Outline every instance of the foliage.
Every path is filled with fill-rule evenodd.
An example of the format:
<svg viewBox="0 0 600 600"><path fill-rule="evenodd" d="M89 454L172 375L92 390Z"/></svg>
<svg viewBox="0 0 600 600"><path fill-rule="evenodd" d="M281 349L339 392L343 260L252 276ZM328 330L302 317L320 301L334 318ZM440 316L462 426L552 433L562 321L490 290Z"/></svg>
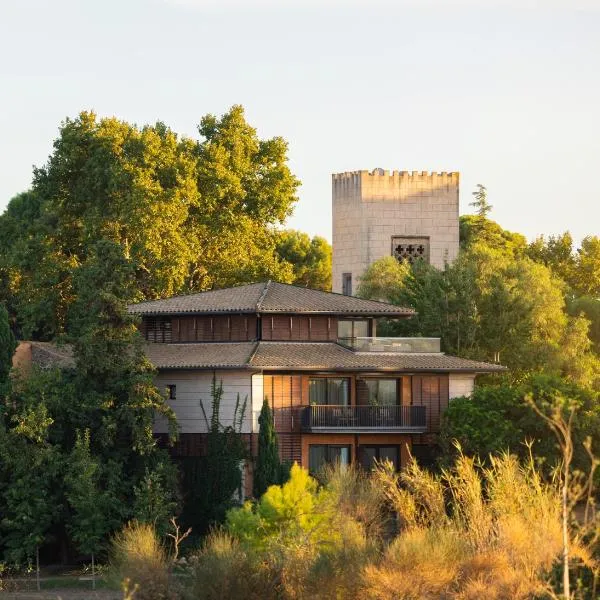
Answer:
<svg viewBox="0 0 600 600"><path fill-rule="evenodd" d="M12 367L12 360L16 346L16 342L8 320L8 313L5 307L0 302L0 401L9 392L9 374Z"/></svg>
<svg viewBox="0 0 600 600"><path fill-rule="evenodd" d="M292 267L277 254L278 234L272 229L288 217L296 200L297 181L287 166L287 143L279 137L263 140L246 121L242 107L236 105L220 118L210 115L203 118L199 130L201 141L180 137L161 122L140 128L115 118L98 119L94 113L81 113L77 118L64 120L47 164L34 170L32 189L12 199L0 221L0 300L5 301L25 338L51 339L68 330L67 313L77 296L73 279L95 253L98 242L105 240L119 246L130 265L129 300L153 299L185 291L199 290L268 278L292 281Z"/></svg>
<svg viewBox="0 0 600 600"><path fill-rule="evenodd" d="M449 458L456 454L454 445L457 440L464 454L485 457L505 451L509 451L525 460L530 452L524 442L530 440L533 444L532 450L536 458L544 463L544 471L548 472L560 462L561 458L550 430L540 418L527 400L530 396L540 409L546 410L561 398L568 397L577 408L572 427L575 451L574 466L583 471L589 463L589 458L583 446L585 440L589 435L596 439L600 436L600 413L599 394L565 381L556 377L536 376L523 381L520 385L503 384L477 387L470 398L454 398L443 415L441 440L445 456Z"/></svg>
<svg viewBox="0 0 600 600"><path fill-rule="evenodd" d="M589 339L593 344L595 352L600 355L600 298L593 298L589 296L582 296L577 298L573 298L567 305L568 311L572 316L581 316L589 321Z"/></svg>
<svg viewBox="0 0 600 600"><path fill-rule="evenodd" d="M274 425L273 415L267 398L264 398L263 405L258 420L259 426L258 449L253 477L253 492L255 497L258 498L264 494L270 485L281 483L281 465L279 457L278 440Z"/></svg>
<svg viewBox="0 0 600 600"><path fill-rule="evenodd" d="M415 317L379 326L379 334L441 337L444 352L487 361L500 361L511 369L512 376L518 380L528 373L544 371L564 375L583 385L593 385L597 383L598 359L593 353L588 335L588 321L567 314L563 283L555 277L549 268L526 257L476 243L468 250L463 250L456 261L441 271L419 261L410 268L393 264L393 259L387 258L376 261L364 272L358 292L361 296L385 300L414 309L417 313Z"/></svg>
<svg viewBox="0 0 600 600"><path fill-rule="evenodd" d="M488 214L493 207L489 203L487 199L487 188L481 184L477 184L477 190L472 193L474 201L470 203L470 206L473 206L476 210L478 216L483 218L487 218Z"/></svg>
<svg viewBox="0 0 600 600"><path fill-rule="evenodd" d="M129 586L137 588L133 596L140 600L164 600L177 598L176 586L170 575L170 563L168 555L160 542L152 525L139 523L134 521L128 524L120 531L115 534L112 540L111 555L111 568L112 578L119 582L128 581Z"/></svg>
<svg viewBox="0 0 600 600"><path fill-rule="evenodd" d="M77 545L78 549L85 554L98 554L101 550L109 532L119 525L119 520L114 518L118 513L114 490L101 489L99 485L100 473L100 466L97 459L91 455L89 430L82 433L78 432L74 447L67 462L65 477L65 495L72 512L69 520L68 529L72 539Z"/></svg>
<svg viewBox="0 0 600 600"><path fill-rule="evenodd" d="M293 278L290 283L298 286L327 291L331 291L332 265L332 247L323 237L316 236L311 239L306 233L293 230L285 230L280 232L277 244L277 252L282 261L286 261L292 265L293 271Z"/></svg>
<svg viewBox="0 0 600 600"><path fill-rule="evenodd" d="M210 526L224 521L227 510L236 503L236 497L241 498L242 476L243 463L248 457L248 450L241 431L244 422L247 404L247 398L242 402L238 394L232 417L231 425L224 425L221 421L221 405L223 397L223 382L218 382L214 376L211 387L211 408L210 417L207 416L202 400L200 402L208 430L206 456L195 462L196 472L188 503L194 505L194 510L187 512L187 518L183 519L187 527L191 526L196 533L205 532Z"/></svg>
<svg viewBox="0 0 600 600"><path fill-rule="evenodd" d="M296 465L288 484L271 487L256 505L249 504L228 513L227 530L211 533L200 553L191 560L189 586L183 597L232 598L239 597L275 599L424 599L529 598L548 593L547 579L561 548L560 505L556 487L544 483L530 460L522 467L514 456L505 454L492 458L487 469L481 469L475 461L460 454L453 466L437 477L419 468L415 462L398 475L390 463L383 463L371 477L350 468L333 470L322 488ZM387 521L391 509L398 516L399 530L393 529Z"/></svg>

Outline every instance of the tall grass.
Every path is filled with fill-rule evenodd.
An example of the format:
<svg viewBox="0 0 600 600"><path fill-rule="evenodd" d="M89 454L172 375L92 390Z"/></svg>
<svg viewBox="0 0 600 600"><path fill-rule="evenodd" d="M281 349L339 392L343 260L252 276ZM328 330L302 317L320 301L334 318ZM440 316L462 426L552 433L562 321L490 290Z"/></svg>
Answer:
<svg viewBox="0 0 600 600"><path fill-rule="evenodd" d="M178 597L175 588L170 576L170 560L156 533L153 526L145 523L131 522L113 537L111 552L110 571L112 578L120 583L127 581L129 590L135 589L132 595L137 600L171 600Z"/></svg>

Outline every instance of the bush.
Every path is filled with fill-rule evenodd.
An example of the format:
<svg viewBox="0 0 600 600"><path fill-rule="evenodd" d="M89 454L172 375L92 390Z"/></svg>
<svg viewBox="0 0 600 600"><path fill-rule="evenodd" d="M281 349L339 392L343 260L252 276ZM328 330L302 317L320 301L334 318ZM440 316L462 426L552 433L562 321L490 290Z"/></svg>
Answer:
<svg viewBox="0 0 600 600"><path fill-rule="evenodd" d="M130 589L137 588L134 594L135 600L171 600L179 597L175 591L170 575L171 562L164 548L160 542L152 525L144 523L132 522L114 536L112 542L111 565L111 576L120 584L126 580Z"/></svg>
<svg viewBox="0 0 600 600"><path fill-rule="evenodd" d="M195 600L201 598L205 600L224 600L242 598L249 600L268 600L277 598L274 584L271 580L265 566L256 561L252 561L248 552L244 550L239 542L229 534L222 530L215 530L209 534L201 551L198 555L190 560L189 582L184 593L184 599Z"/></svg>

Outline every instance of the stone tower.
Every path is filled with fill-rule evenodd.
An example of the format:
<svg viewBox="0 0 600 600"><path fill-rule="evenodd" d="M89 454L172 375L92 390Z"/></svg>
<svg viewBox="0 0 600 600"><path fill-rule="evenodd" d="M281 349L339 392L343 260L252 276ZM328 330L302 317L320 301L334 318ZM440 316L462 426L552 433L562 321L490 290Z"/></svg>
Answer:
<svg viewBox="0 0 600 600"><path fill-rule="evenodd" d="M405 261L424 260L439 268L457 257L459 246L459 173L402 172L376 169L371 172L365 171L346 172L332 175L333 257L333 292L355 295L359 282L359 278L367 267L376 260L390 255Z"/></svg>

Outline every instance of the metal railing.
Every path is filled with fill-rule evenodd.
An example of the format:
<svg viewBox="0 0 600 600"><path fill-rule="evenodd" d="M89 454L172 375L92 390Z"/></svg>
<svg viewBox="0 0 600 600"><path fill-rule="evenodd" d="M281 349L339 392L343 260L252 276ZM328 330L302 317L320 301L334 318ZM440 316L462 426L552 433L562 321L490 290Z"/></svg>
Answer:
<svg viewBox="0 0 600 600"><path fill-rule="evenodd" d="M301 416L302 429L306 431L319 430L371 430L384 429L389 430L426 431L426 413L425 406L408 406L386 405L382 406L364 405L347 406L335 405L313 405L303 408Z"/></svg>
<svg viewBox="0 0 600 600"><path fill-rule="evenodd" d="M394 337L363 337L343 338L338 338L338 343L355 351L364 352L386 352L409 353L440 353L440 338L428 338L416 337L412 338Z"/></svg>

